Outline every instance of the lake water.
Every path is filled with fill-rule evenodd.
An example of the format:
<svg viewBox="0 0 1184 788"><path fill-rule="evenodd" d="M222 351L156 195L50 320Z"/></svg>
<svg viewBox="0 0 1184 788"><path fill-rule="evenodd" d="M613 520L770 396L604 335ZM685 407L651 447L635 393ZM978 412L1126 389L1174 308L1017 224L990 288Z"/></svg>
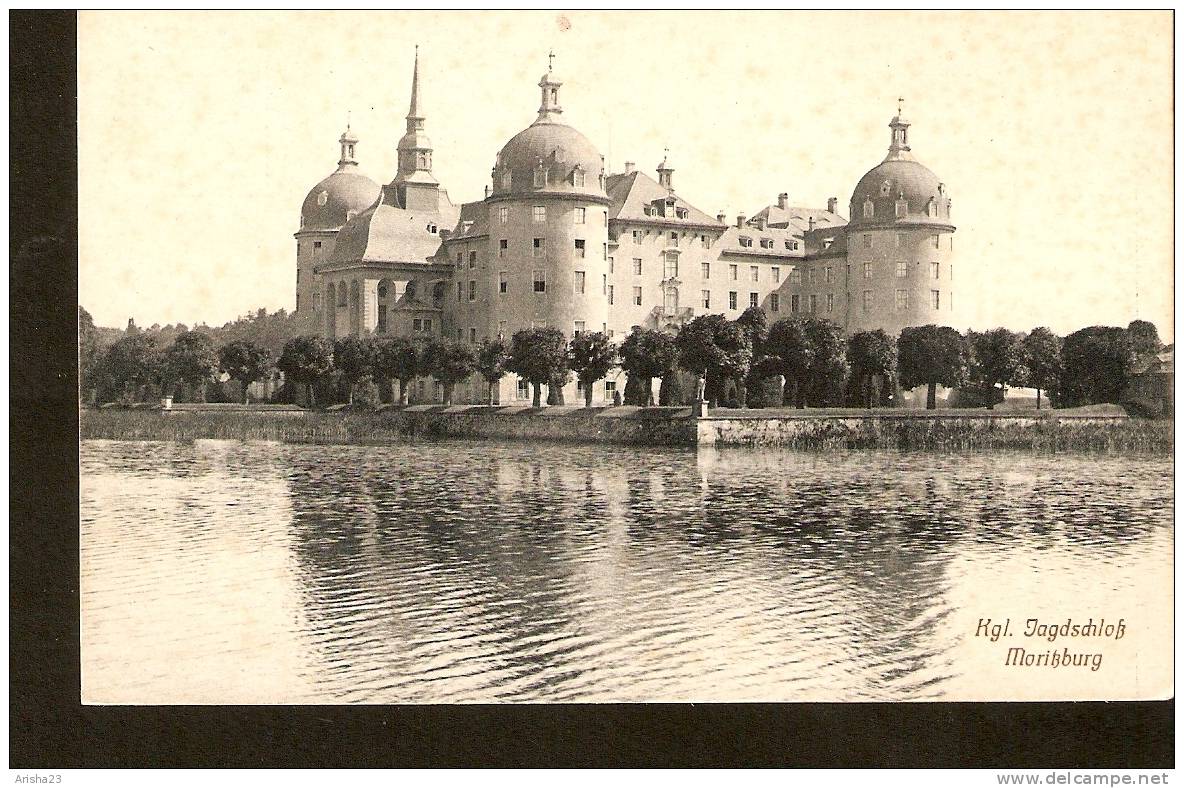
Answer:
<svg viewBox="0 0 1184 788"><path fill-rule="evenodd" d="M81 585L83 698L92 703L366 703L976 699L1022 697L1144 697L1171 691L1172 466L1170 457L869 452L813 453L774 449L678 450L492 442L429 442L379 446L310 446L214 441L189 444L85 441L81 461ZM981 619L1022 624L1029 617L1058 622L1125 619L1123 640L1057 644L1105 653L1100 671L1005 667L1003 644L975 635Z"/></svg>

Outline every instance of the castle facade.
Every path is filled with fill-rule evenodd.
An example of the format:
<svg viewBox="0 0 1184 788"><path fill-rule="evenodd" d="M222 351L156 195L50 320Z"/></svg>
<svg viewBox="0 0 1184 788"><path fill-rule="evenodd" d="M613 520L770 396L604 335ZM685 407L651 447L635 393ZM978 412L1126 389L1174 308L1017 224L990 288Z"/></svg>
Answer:
<svg viewBox="0 0 1184 788"><path fill-rule="evenodd" d="M427 136L416 57L405 135L398 142L398 173L382 186L359 173L355 150L359 140L349 129L341 136L339 168L310 191L302 206L297 241L297 313L325 336L426 334L475 343L530 327L555 327L568 335L599 330L618 342L635 326L673 331L697 315L719 313L734 319L750 306L762 307L771 323L783 317L815 315L830 319L851 333L879 328L894 336L907 326L953 323L953 226L948 188L910 153L909 125L900 112L890 121L891 138L887 157L858 181L844 218L834 197L824 209L790 206L787 193L749 218L706 215L677 192L669 156L656 167L656 180L627 162L622 173L610 173L596 145L562 119L561 80L549 69L539 81L540 103L536 120L508 141L496 155L484 199L456 205L432 175L432 145ZM501 404L530 398L525 383L508 374L496 395ZM454 402L484 402L485 384L477 379L454 390ZM421 380L410 394L413 402L437 402L440 392L431 380ZM625 381L613 377L599 385L593 402L608 402ZM580 399L572 382L567 401Z"/></svg>

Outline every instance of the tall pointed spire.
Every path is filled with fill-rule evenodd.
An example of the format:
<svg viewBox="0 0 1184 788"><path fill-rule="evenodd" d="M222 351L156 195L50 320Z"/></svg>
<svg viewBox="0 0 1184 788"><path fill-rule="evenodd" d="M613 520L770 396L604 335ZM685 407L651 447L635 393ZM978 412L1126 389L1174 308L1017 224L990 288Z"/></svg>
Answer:
<svg viewBox="0 0 1184 788"><path fill-rule="evenodd" d="M422 129L422 122L424 118L420 107L419 96L418 59L418 45L416 45L411 92L410 106L406 118L408 122L407 130ZM412 121L418 121L419 125L413 127Z"/></svg>
<svg viewBox="0 0 1184 788"><path fill-rule="evenodd" d="M435 182L431 175L432 163L432 145L424 130L426 117L421 107L418 70L418 46L416 46L409 109L406 118L406 132L398 144L398 172L397 179L429 183Z"/></svg>

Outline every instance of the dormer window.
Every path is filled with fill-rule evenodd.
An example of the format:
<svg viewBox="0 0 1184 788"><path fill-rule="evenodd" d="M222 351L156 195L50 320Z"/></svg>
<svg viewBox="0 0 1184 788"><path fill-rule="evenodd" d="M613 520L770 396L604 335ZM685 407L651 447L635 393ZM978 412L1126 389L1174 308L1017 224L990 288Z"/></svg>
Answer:
<svg viewBox="0 0 1184 788"><path fill-rule="evenodd" d="M907 216L908 210L908 202L902 197L895 202L895 214L896 218L903 218Z"/></svg>
<svg viewBox="0 0 1184 788"><path fill-rule="evenodd" d="M426 230L431 234L437 234L438 230L437 225L433 223L428 223Z"/></svg>
<svg viewBox="0 0 1184 788"><path fill-rule="evenodd" d="M676 208L676 215L678 219L687 219L689 215L688 209L683 208Z"/></svg>
<svg viewBox="0 0 1184 788"><path fill-rule="evenodd" d="M874 218L874 203L869 197L864 200L862 208L863 212L863 218Z"/></svg>
<svg viewBox="0 0 1184 788"><path fill-rule="evenodd" d="M823 249L830 249L833 243L834 238L827 238L823 240Z"/></svg>
<svg viewBox="0 0 1184 788"><path fill-rule="evenodd" d="M503 171L501 177L501 187L506 190L509 190L511 187L511 171L507 169L508 170Z"/></svg>
<svg viewBox="0 0 1184 788"><path fill-rule="evenodd" d="M547 171L541 166L534 169L533 184L536 188L545 186L547 178Z"/></svg>
<svg viewBox="0 0 1184 788"><path fill-rule="evenodd" d="M935 199L931 197L926 205L926 215L932 218L937 216L937 205Z"/></svg>
<svg viewBox="0 0 1184 788"><path fill-rule="evenodd" d="M772 239L762 238L760 241L761 248L768 249L773 249L773 243Z"/></svg>
<svg viewBox="0 0 1184 788"><path fill-rule="evenodd" d="M585 172L578 166L573 170L572 179L573 186L582 187L585 185Z"/></svg>
<svg viewBox="0 0 1184 788"><path fill-rule="evenodd" d="M739 239L739 243L741 247L747 248L751 248L753 243L751 238L742 236Z"/></svg>
<svg viewBox="0 0 1184 788"><path fill-rule="evenodd" d="M881 196L889 196L890 194L891 185L889 181L885 181L881 184L880 191Z"/></svg>
<svg viewBox="0 0 1184 788"><path fill-rule="evenodd" d="M654 207L650 205L646 205L643 209L645 215L650 216L654 215Z"/></svg>

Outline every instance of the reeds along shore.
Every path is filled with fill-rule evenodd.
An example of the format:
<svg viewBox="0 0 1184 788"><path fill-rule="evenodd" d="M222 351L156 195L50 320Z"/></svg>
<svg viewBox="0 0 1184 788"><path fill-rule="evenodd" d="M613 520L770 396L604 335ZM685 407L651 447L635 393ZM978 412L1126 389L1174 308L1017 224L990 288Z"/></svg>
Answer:
<svg viewBox="0 0 1184 788"><path fill-rule="evenodd" d="M1135 419L1106 422L1044 419L1026 423L960 418L868 419L854 423L820 416L801 425L799 430L776 439L776 445L807 449L886 449L956 451L997 450L1135 452L1170 453L1173 449L1173 422ZM330 444L371 444L441 436L494 437L481 431L480 420L489 416L466 416L467 421L450 420L450 414L420 414L414 419L401 418L397 412L281 413L127 411L110 409L82 411L80 422L80 438L140 441L191 441L197 439L215 439ZM517 414L503 419L526 419L543 417ZM657 414L646 413L644 420L652 425ZM570 438L577 442L592 442L603 438ZM546 416L547 421L581 416Z"/></svg>

